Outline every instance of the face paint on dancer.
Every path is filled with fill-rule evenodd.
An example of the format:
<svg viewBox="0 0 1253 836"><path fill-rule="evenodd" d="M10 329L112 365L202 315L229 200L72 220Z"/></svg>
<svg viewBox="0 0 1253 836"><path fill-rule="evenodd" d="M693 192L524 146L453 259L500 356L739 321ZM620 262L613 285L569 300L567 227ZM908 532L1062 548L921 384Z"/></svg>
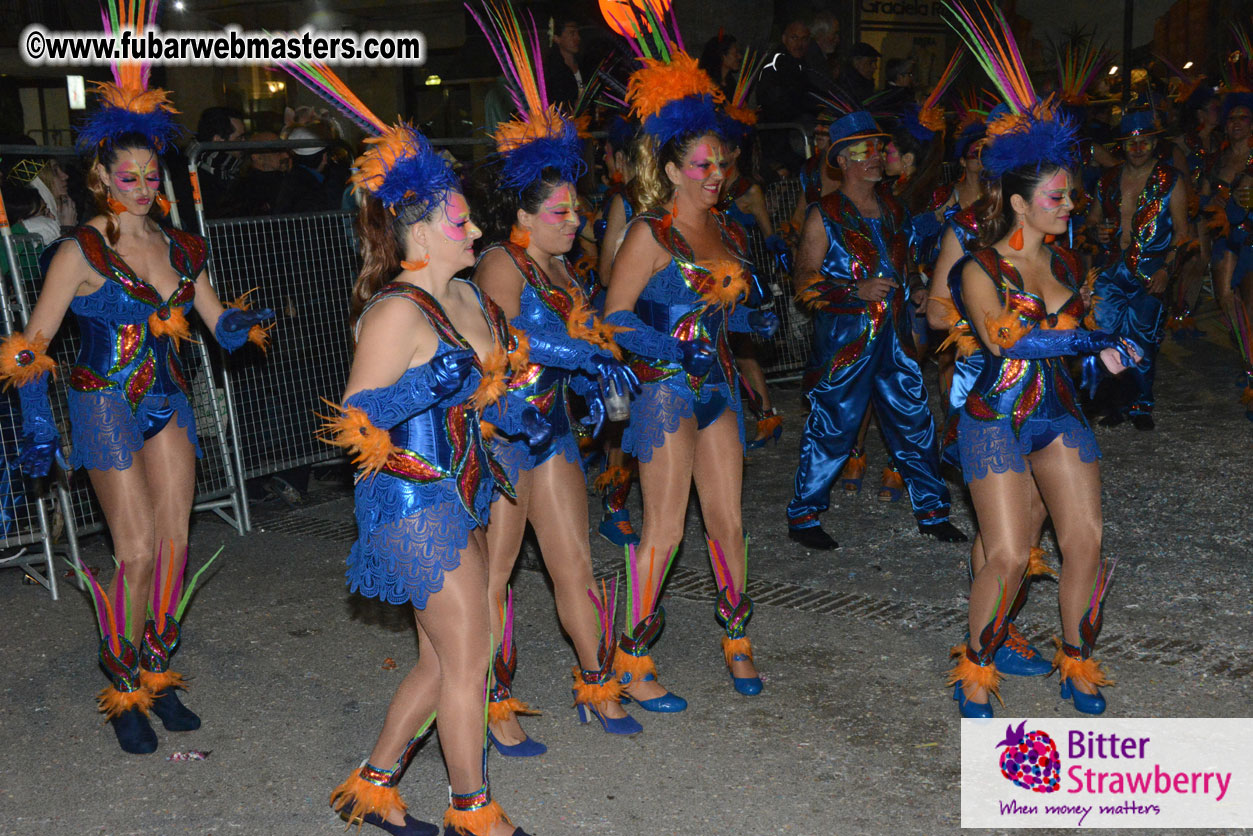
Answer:
<svg viewBox="0 0 1253 836"><path fill-rule="evenodd" d="M532 244L541 251L555 255L564 254L572 248L576 237L580 220L576 195L573 185L569 183L560 183L551 190L534 215L522 210L522 214L529 220L522 225L528 228Z"/></svg>
<svg viewBox="0 0 1253 836"><path fill-rule="evenodd" d="M849 177L875 182L881 180L884 175L883 151L885 146L879 138L871 138L849 144L838 152L837 159L842 161L841 167Z"/></svg>
<svg viewBox="0 0 1253 836"><path fill-rule="evenodd" d="M465 197L459 192L450 192L445 199L442 210L433 220L432 225L436 234L428 236L431 260L447 260L456 265L456 269L473 266L475 260L472 246L474 241L482 235L481 230L473 223Z"/></svg>
<svg viewBox="0 0 1253 836"><path fill-rule="evenodd" d="M1067 230L1071 213L1074 207L1072 187L1069 172L1060 168L1049 178L1038 186L1032 195L1025 222L1045 234L1063 235Z"/></svg>
<svg viewBox="0 0 1253 836"><path fill-rule="evenodd" d="M898 176L904 173L904 167L899 149L894 142L889 142L886 147L884 155L884 171L887 176Z"/></svg>
<svg viewBox="0 0 1253 836"><path fill-rule="evenodd" d="M1137 168L1146 164L1151 159L1155 145L1154 138L1147 136L1133 136L1124 140L1123 145L1126 160L1132 166Z"/></svg>
<svg viewBox="0 0 1253 836"><path fill-rule="evenodd" d="M698 139L680 161L676 177L672 170L673 164L667 164L667 172L675 186L676 194L682 193L699 206L711 207L717 203L729 164L729 160L719 139L711 134Z"/></svg>
<svg viewBox="0 0 1253 836"><path fill-rule="evenodd" d="M158 157L149 148L121 149L108 175L110 194L124 205L129 213L142 216L148 213L161 186Z"/></svg>

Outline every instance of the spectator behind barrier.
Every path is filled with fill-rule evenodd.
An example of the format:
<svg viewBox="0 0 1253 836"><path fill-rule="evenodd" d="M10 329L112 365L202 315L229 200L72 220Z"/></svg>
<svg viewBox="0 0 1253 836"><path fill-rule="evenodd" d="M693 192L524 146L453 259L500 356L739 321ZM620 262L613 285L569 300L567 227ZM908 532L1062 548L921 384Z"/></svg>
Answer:
<svg viewBox="0 0 1253 836"><path fill-rule="evenodd" d="M743 52L735 37L720 30L718 34L707 41L701 53L698 63L699 67L709 75L730 101L743 57Z"/></svg>
<svg viewBox="0 0 1253 836"><path fill-rule="evenodd" d="M347 172L343 167L332 163L329 150L333 135L332 127L327 122L313 122L293 128L287 135L287 139L324 140L326 145L292 149L292 167L284 175L274 202L274 214L283 214L327 211L340 208Z"/></svg>
<svg viewBox="0 0 1253 836"><path fill-rule="evenodd" d="M848 62L840 71L840 86L855 103L864 104L874 93L878 62L881 55L875 48L864 42L857 42L852 48Z"/></svg>
<svg viewBox="0 0 1253 836"><path fill-rule="evenodd" d="M803 22L793 21L782 32L782 47L769 58L761 72L756 89L756 94L760 110L760 121L766 123L790 123L799 122L812 129L818 105L812 93L817 92L802 61L810 45L810 31ZM763 131L760 135L763 158L766 167L774 170L782 176L795 173L803 162L803 154L799 147L794 147L792 132L778 131Z"/></svg>
<svg viewBox="0 0 1253 836"><path fill-rule="evenodd" d="M221 205L220 212L221 217L247 217L273 214L276 197L280 194L286 172L292 167L291 154L285 149L257 150L246 152L245 160L239 175L232 183ZM271 141L280 139L278 133L268 132L253 132L247 139L255 141Z"/></svg>
<svg viewBox="0 0 1253 836"><path fill-rule="evenodd" d="M829 10L820 10L814 16L809 25L811 41L804 58L806 67L815 81L821 89L831 88L838 79L840 70L837 50L840 39L839 20Z"/></svg>
<svg viewBox="0 0 1253 836"><path fill-rule="evenodd" d="M569 13L555 14L552 19L552 45L544 60L544 76L549 102L556 105L565 105L567 113L572 112L585 83L578 59L581 49L580 20Z"/></svg>
<svg viewBox="0 0 1253 836"><path fill-rule="evenodd" d="M206 217L217 217L220 205L232 181L237 177L242 160L239 151L212 151L201 155L197 167L201 195ZM196 138L201 142L238 141L244 137L245 131L242 112L232 107L216 106L203 110L198 123Z"/></svg>
<svg viewBox="0 0 1253 836"><path fill-rule="evenodd" d="M915 61L910 58L894 58L887 61L885 71L887 83L883 90L873 97L874 108L876 112L899 114L907 104L915 101Z"/></svg>

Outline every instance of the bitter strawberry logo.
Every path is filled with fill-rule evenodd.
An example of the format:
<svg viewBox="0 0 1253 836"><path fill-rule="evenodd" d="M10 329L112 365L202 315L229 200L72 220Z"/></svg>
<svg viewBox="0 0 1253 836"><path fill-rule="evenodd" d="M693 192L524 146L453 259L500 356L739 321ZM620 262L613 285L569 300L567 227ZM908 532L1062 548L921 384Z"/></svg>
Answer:
<svg viewBox="0 0 1253 836"><path fill-rule="evenodd" d="M1007 726L1005 739L996 745L1003 748L1000 755L1000 766L1003 776L1017 785L1034 792L1051 793L1059 790L1060 770L1060 760L1056 744L1046 732L1038 730L1024 732L1026 720L1015 729L1012 725Z"/></svg>

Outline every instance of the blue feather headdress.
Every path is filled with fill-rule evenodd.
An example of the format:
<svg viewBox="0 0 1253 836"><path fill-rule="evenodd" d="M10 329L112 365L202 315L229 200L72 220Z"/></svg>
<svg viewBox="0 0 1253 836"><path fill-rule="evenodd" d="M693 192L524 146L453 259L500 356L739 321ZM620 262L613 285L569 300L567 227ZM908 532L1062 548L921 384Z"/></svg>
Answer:
<svg viewBox="0 0 1253 836"><path fill-rule="evenodd" d="M981 154L984 177L993 181L1006 173L1020 168L1073 167L1078 161L1077 129L1073 120L1057 114L1052 99L1041 100L1035 91L1009 26L999 9L987 0L946 0L945 5L950 23L1004 97L1004 104L990 113L987 123L987 139Z"/></svg>
<svg viewBox="0 0 1253 836"><path fill-rule="evenodd" d="M577 127L559 107L548 102L538 34L533 18L528 15L529 26L523 26L508 0L483 0L483 18L467 3L467 9L483 31L506 77L519 116L498 126L494 134L498 151L504 159L500 185L514 191L520 191L540 179L545 168L557 169L563 181L575 182L587 170L582 155L582 142Z"/></svg>
<svg viewBox="0 0 1253 836"><path fill-rule="evenodd" d="M171 106L167 91L158 88L148 89L151 62L127 62L112 65L113 82L96 83L95 90L99 98L99 108L80 125L76 144L80 153L91 154L110 147L117 138L127 134L139 134L160 154L184 131L173 118L177 111ZM110 0L101 12L105 34L120 38L123 31L130 31L140 36L155 25L158 3L154 0L145 8L143 0L132 0L124 3L119 0Z"/></svg>

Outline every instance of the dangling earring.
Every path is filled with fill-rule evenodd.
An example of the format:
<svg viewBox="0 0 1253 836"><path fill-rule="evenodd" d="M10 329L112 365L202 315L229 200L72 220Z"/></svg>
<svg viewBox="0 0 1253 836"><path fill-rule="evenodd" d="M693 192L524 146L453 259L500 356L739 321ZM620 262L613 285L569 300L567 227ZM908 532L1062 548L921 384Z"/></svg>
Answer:
<svg viewBox="0 0 1253 836"><path fill-rule="evenodd" d="M155 197L154 202L163 214L168 215L170 214L170 207L171 203L168 197L163 192L158 192Z"/></svg>
<svg viewBox="0 0 1253 836"><path fill-rule="evenodd" d="M1044 238L1044 244L1050 244L1056 240L1056 236L1053 234L1046 234Z"/></svg>
<svg viewBox="0 0 1253 836"><path fill-rule="evenodd" d="M511 229L509 240L512 243L523 249L529 248L530 239L530 235L529 231L515 224Z"/></svg>
<svg viewBox="0 0 1253 836"><path fill-rule="evenodd" d="M425 268L429 263L429 254L424 256L419 260L412 260L414 261L404 260L401 261L401 267L406 270L413 271L418 271Z"/></svg>
<svg viewBox="0 0 1253 836"><path fill-rule="evenodd" d="M1022 250L1024 246L1023 226L1018 226L1009 238L1008 243L1011 248L1015 250Z"/></svg>
<svg viewBox="0 0 1253 836"><path fill-rule="evenodd" d="M112 194L108 192L106 200L109 210L115 215L120 215L126 212L126 205L114 198Z"/></svg>

